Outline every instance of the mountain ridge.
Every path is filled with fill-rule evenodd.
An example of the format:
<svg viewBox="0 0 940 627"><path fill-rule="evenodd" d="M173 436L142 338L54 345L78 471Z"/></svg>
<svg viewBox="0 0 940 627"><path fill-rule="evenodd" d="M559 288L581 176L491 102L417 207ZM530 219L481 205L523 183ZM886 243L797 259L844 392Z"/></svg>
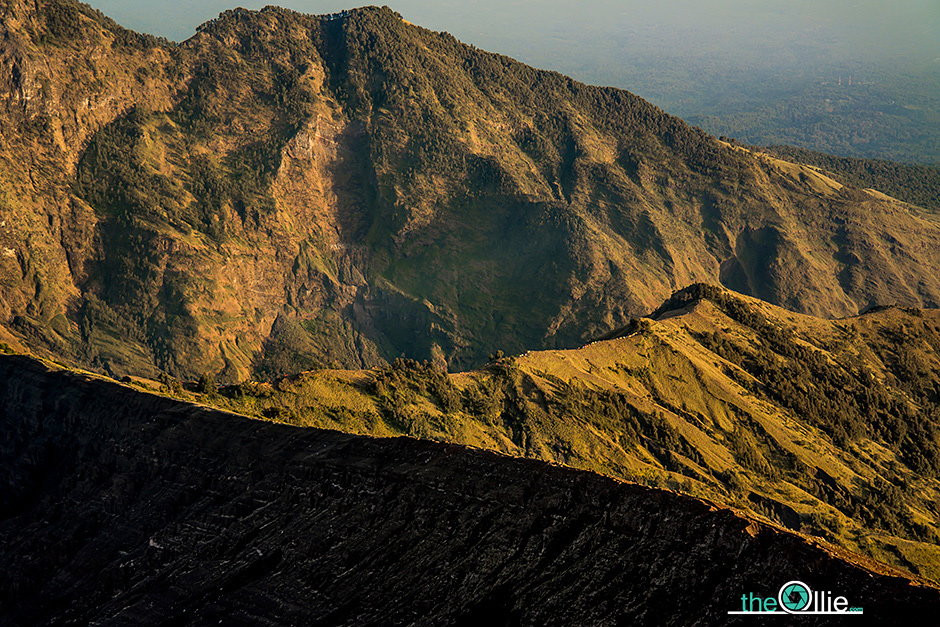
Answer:
<svg viewBox="0 0 940 627"><path fill-rule="evenodd" d="M754 149L786 160L803 163L833 172L835 176L844 178L846 182L856 187L873 188L904 201L935 211L940 210L940 167L936 166L892 162L880 159L866 159L837 156L785 145L755 147Z"/></svg>
<svg viewBox="0 0 940 627"><path fill-rule="evenodd" d="M463 45L452 37L406 24L389 9L362 9L332 20L275 9L227 12L178 45L132 35L67 0L38 1L27 18L5 14L6 100L0 156L5 164L0 234L0 323L27 343L111 374L194 376L209 371L227 382L312 368L378 366L399 356L442 359L456 369L479 365L490 352L579 345L653 309L673 291L696 281L716 282L796 310L828 316L848 315L873 304L937 305L940 281L925 260L940 247L940 227L915 207L836 183L811 168L753 155L719 142L625 91L590 86Z"/></svg>
<svg viewBox="0 0 940 627"><path fill-rule="evenodd" d="M889 604L878 585L931 608L933 585L914 590L907 580L940 582L940 308L940 221L935 210L847 184L858 163L832 161L836 174L715 139L626 91L585 85L409 24L385 7L315 17L277 8L228 10L181 44L135 34L74 0L10 0L0 10L0 353L24 352L99 374L74 374L0 354L0 417L9 428L0 450L8 460L0 548L19 574L0 581L22 622L131 620L162 613L184 622L305 616L312 606L324 622L378 622L429 607L428 622L503 619L544 623L547 616L660 623L669 610L685 625L705 606L716 623L727 614L696 596L664 602L677 586L697 588L703 568L713 592L730 599L807 559L848 590L871 592L872 616ZM610 529L610 512L624 512L629 534ZM904 172L881 166L867 175L891 182ZM712 537L706 557L687 537ZM930 196L916 185L898 187L913 199ZM443 596L462 575L461 597Z"/></svg>
<svg viewBox="0 0 940 627"><path fill-rule="evenodd" d="M400 435L468 445L522 457L531 457L706 498L935 581L940 579L940 529L936 528L940 449L937 445L940 311L887 308L834 322L795 313L714 286L700 285L681 290L661 307L654 318L639 319L614 334L576 349L531 351L515 356L492 355L490 364L473 371L445 374L440 364L400 359L385 367L368 370L314 370L266 382L253 380L209 390L201 383L138 381L142 387L276 422L380 436Z"/></svg>

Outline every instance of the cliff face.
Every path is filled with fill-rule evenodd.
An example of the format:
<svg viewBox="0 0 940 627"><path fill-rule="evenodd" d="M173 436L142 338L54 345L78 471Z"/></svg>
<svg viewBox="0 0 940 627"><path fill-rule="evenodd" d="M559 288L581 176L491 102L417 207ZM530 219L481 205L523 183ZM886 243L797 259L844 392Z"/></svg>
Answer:
<svg viewBox="0 0 940 627"><path fill-rule="evenodd" d="M461 44L451 37L409 25L388 9L366 8L332 19L275 9L228 11L181 45L136 35L72 0L13 0L2 7L0 59L0 323L32 345L114 374L168 372L184 377L211 370L229 381L314 367L374 366L399 355L444 358L454 367L480 363L489 352L576 344L650 310L676 289L695 281L714 281L798 311L830 316L850 314L872 303L931 305L940 302L940 274L935 270L940 234L936 219L884 196L846 187L806 168L727 146L624 91L586 86Z"/></svg>
<svg viewBox="0 0 940 627"><path fill-rule="evenodd" d="M77 3L7 0L0 7L0 161L3 173L0 182L0 317L8 324L14 315L33 316L47 323L76 304L88 259L94 255L96 227L101 217L72 193L71 187L79 158L91 136L142 101L156 107L167 107L176 88L174 78L167 71L170 54L158 42L129 32Z"/></svg>
<svg viewBox="0 0 940 627"><path fill-rule="evenodd" d="M822 589L841 590L866 609L858 624L913 621L940 611L940 592L868 570L796 537L690 498L533 461L406 439L375 439L260 422L141 393L101 380L53 370L24 357L1 357L0 404L2 488L0 611L6 624L140 623L157 617L173 623L280 624L724 624L745 591L774 591L787 579L801 579Z"/></svg>

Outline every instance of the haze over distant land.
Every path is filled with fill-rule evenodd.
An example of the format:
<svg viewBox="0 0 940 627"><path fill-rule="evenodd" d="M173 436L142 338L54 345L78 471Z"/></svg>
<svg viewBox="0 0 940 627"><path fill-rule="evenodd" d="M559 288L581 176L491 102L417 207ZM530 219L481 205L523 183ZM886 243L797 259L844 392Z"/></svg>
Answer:
<svg viewBox="0 0 940 627"><path fill-rule="evenodd" d="M940 7L932 0L899 0L890 4L879 0L813 2L806 0L787 2L732 0L666 0L654 3L634 0L595 0L577 3L558 0L486 0L470 3L454 0L390 0L386 3L405 17L429 28L446 30L478 46L502 49L528 63L536 59L555 60L569 67L589 66L593 56L614 49L645 56L682 56L691 61L705 57L725 57L734 62L773 66L794 61L810 60L819 63L846 61L880 62L889 60L936 61L940 54ZM256 9L271 3L309 13L327 13L362 4L354 0L338 1L306 0L259 1L211 0L203 2L154 2L142 0L94 0L92 4L128 27L179 40L190 36L197 25L234 6ZM611 67L594 70L615 76L619 68ZM818 55L825 49L827 58Z"/></svg>
<svg viewBox="0 0 940 627"><path fill-rule="evenodd" d="M574 3L551 0L480 1L471 3L454 0L388 0L388 4L412 22L433 29L446 30L466 42L589 82L625 88L711 132L753 143L787 143L843 155L928 163L940 163L940 4L931 0L905 0L889 3L878 0L812 2L808 0L785 2L726 0L642 2L635 0L604 0ZM92 4L127 27L179 40L189 38L197 25L236 5L257 10L271 1L148 2L143 0L94 0ZM363 1L282 0L276 4L308 13L325 13L347 8Z"/></svg>

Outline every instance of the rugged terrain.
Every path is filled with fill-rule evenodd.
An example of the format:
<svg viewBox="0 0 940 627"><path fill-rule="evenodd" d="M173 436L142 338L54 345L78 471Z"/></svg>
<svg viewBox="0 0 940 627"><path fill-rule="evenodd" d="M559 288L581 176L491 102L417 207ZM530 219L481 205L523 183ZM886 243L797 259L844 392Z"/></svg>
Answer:
<svg viewBox="0 0 940 627"><path fill-rule="evenodd" d="M790 309L823 316L851 315L871 305L933 306L940 302L940 228L935 215L885 196L843 185L815 170L726 145L624 91L590 86L461 44L452 37L413 26L388 9L364 8L333 16L309 16L278 9L228 11L180 45L132 33L72 0L5 0L0 11L0 324L12 340L116 376L212 373L229 382L313 368L380 366L399 356L444 361L454 368L480 365L491 351L575 346L652 309L673 291L696 281L717 282Z"/></svg>
<svg viewBox="0 0 940 627"><path fill-rule="evenodd" d="M940 582L940 384L940 311L885 308L853 318L829 321L797 314L716 287L697 285L677 293L649 319L640 319L606 339L575 350L532 351L517 357L500 357L478 371L448 374L432 362L398 360L388 367L365 371L312 371L270 382L252 382L195 393L175 384L161 386L164 392L270 420L372 435L403 435L485 448L513 455L537 458L699 496L745 510L801 533L817 537ZM158 391L161 384L138 380L137 384Z"/></svg>
<svg viewBox="0 0 940 627"><path fill-rule="evenodd" d="M71 0L5 0L0 8L0 353L28 353L67 364L59 370L22 356L0 356L0 539L2 623L128 623L159 615L171 622L458 623L716 624L747 590L774 592L784 576L847 591L874 622L922 617L940 609L938 591L908 581L940 581L940 315L940 238L935 171L775 148L772 154L714 139L625 91L586 86L413 26L388 9L366 8L323 17L276 9L228 11L179 44L127 31L95 11Z"/></svg>
<svg viewBox="0 0 940 627"><path fill-rule="evenodd" d="M0 444L2 517L0 521L0 620L6 624L122 624L151 622L156 615L172 624L619 624L652 625L724 624L745 591L776 591L785 577L844 592L866 611L856 623L915 622L940 611L940 592L779 530L696 499L534 461L408 439L376 439L261 422L146 394L98 378L52 369L25 357L1 356L0 361L0 420L5 436Z"/></svg>

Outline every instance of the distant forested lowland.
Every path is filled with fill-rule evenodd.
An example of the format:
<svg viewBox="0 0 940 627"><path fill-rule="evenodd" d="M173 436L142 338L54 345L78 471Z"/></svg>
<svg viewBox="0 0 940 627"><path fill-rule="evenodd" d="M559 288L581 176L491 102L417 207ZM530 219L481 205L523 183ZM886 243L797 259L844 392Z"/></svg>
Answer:
<svg viewBox="0 0 940 627"><path fill-rule="evenodd" d="M940 164L940 80L933 69L914 70L904 74L886 69L865 68L856 73L827 70L825 75L814 76L761 78L758 74L739 79L738 83L720 89L714 81L679 101L669 85L661 86L662 97L657 97L644 89L637 89L639 93L711 133L733 137L744 143L764 145L791 145L847 157L884 159L901 162L934 165Z"/></svg>

